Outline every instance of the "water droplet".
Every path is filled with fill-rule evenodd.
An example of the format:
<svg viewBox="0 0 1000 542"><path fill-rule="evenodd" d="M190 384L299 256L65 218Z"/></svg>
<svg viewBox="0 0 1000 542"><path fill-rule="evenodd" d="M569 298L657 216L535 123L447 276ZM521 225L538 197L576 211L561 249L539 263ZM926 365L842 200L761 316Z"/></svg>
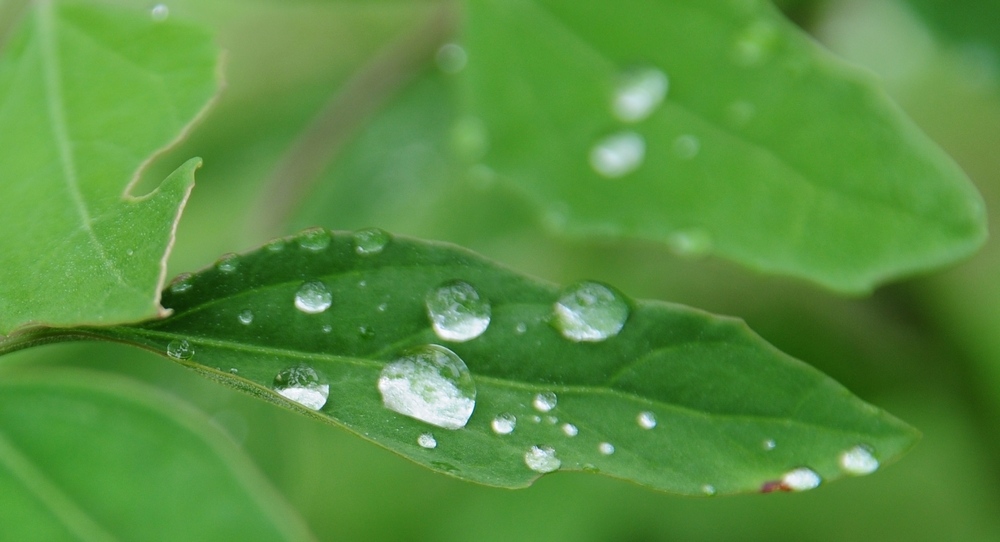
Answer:
<svg viewBox="0 0 1000 542"><path fill-rule="evenodd" d="M626 71L620 75L612 101L612 112L621 122L638 122L648 117L662 102L666 96L669 85L669 80L665 73L656 68L646 68L634 69Z"/></svg>
<svg viewBox="0 0 1000 542"><path fill-rule="evenodd" d="M501 413L492 420L491 425L492 430L497 434L502 435L506 435L512 433L516 426L516 418L513 414L507 413Z"/></svg>
<svg viewBox="0 0 1000 542"><path fill-rule="evenodd" d="M558 422L558 418L554 416L546 416L544 419L547 424L550 425L556 425Z"/></svg>
<svg viewBox="0 0 1000 542"><path fill-rule="evenodd" d="M237 254L229 253L220 257L214 266L222 273L232 273L237 269L239 260Z"/></svg>
<svg viewBox="0 0 1000 542"><path fill-rule="evenodd" d="M773 439L767 439L762 444L765 451L770 451L776 448L776 441Z"/></svg>
<svg viewBox="0 0 1000 542"><path fill-rule="evenodd" d="M540 423L541 421L541 417L537 415L533 415L529 417L529 420L536 424Z"/></svg>
<svg viewBox="0 0 1000 542"><path fill-rule="evenodd" d="M485 124L480 118L473 116L466 116L456 120L451 129L451 146L456 155L464 158L469 162L475 162L484 157L489 148L489 133Z"/></svg>
<svg viewBox="0 0 1000 542"><path fill-rule="evenodd" d="M420 446L427 449L431 449L436 448L437 442L435 438L432 434L428 433L424 433L418 436L417 442Z"/></svg>
<svg viewBox="0 0 1000 542"><path fill-rule="evenodd" d="M194 354L194 347L186 340L181 339L179 340L176 339L169 342L167 346L167 353L169 357L180 360L187 360L192 358Z"/></svg>
<svg viewBox="0 0 1000 542"><path fill-rule="evenodd" d="M318 252L327 248L331 244L332 237L329 231L321 227L314 227L302 231L297 236L297 241L300 247L309 251Z"/></svg>
<svg viewBox="0 0 1000 542"><path fill-rule="evenodd" d="M560 468L562 462L556 457L556 453L553 448L546 446L533 446L524 455L525 464L532 470L541 473L547 473L552 472Z"/></svg>
<svg viewBox="0 0 1000 542"><path fill-rule="evenodd" d="M611 443L605 442L601 442L598 446L599 452L603 455L612 455L615 451L615 447Z"/></svg>
<svg viewBox="0 0 1000 542"><path fill-rule="evenodd" d="M126 250L126 254L129 256L133 256L134 254L134 250L130 248Z"/></svg>
<svg viewBox="0 0 1000 542"><path fill-rule="evenodd" d="M676 231L668 236L667 243L670 249L679 256L690 258L695 258L707 255L712 249L713 243L710 234L705 230L698 228Z"/></svg>
<svg viewBox="0 0 1000 542"><path fill-rule="evenodd" d="M380 312L384 312L387 310L388 304L384 302L377 306L377 310Z"/></svg>
<svg viewBox="0 0 1000 542"><path fill-rule="evenodd" d="M189 273L183 273L176 276L172 281L169 288L172 294L177 294L187 292L192 288L192 275Z"/></svg>
<svg viewBox="0 0 1000 542"><path fill-rule="evenodd" d="M482 299L474 287L464 281L451 281L440 286L428 294L425 299L426 312L438 337L445 340L464 342L480 336L488 328L491 317L491 307L488 301Z"/></svg>
<svg viewBox="0 0 1000 542"><path fill-rule="evenodd" d="M360 336L364 339L370 339L375 337L375 333L373 329L369 327L365 326L359 326L358 331Z"/></svg>
<svg viewBox="0 0 1000 542"><path fill-rule="evenodd" d="M328 309L332 303L332 295L323 283L318 281L311 281L305 283L300 287L295 296L294 303L295 307L306 314L316 314L321 313Z"/></svg>
<svg viewBox="0 0 1000 542"><path fill-rule="evenodd" d="M527 330L527 326L524 322L520 322L516 325L515 329L515 333L519 335L524 334Z"/></svg>
<svg viewBox="0 0 1000 542"><path fill-rule="evenodd" d="M435 54L435 61L439 69L443 72L449 74L454 74L463 70L467 63L468 57L464 48L456 43L448 43L441 46Z"/></svg>
<svg viewBox="0 0 1000 542"><path fill-rule="evenodd" d="M686 134L676 138L673 145L673 152L680 158L686 160L692 159L696 157L700 150L700 141L695 135Z"/></svg>
<svg viewBox="0 0 1000 542"><path fill-rule="evenodd" d="M405 352L401 357L384 367L377 384L384 404L388 409L433 425L449 429L459 429L465 426L472 414L475 406L476 388L470 372L462 359L452 351L437 345L425 345Z"/></svg>
<svg viewBox="0 0 1000 542"><path fill-rule="evenodd" d="M730 122L737 126L744 126L754 117L756 110L753 104L745 101L732 102L728 108L728 114Z"/></svg>
<svg viewBox="0 0 1000 542"><path fill-rule="evenodd" d="M536 410L543 413L551 411L557 405L557 397L555 393L551 392L544 392L535 395L532 404Z"/></svg>
<svg viewBox="0 0 1000 542"><path fill-rule="evenodd" d="M745 29L736 39L733 51L733 58L736 63L743 66L752 66L761 63L771 55L776 47L779 35L776 28L772 23L764 21L757 21Z"/></svg>
<svg viewBox="0 0 1000 542"><path fill-rule="evenodd" d="M283 369L275 377L273 383L274 389L282 396L312 410L319 410L325 405L329 396L329 385L323 382L321 378L313 368L303 365Z"/></svg>
<svg viewBox="0 0 1000 542"><path fill-rule="evenodd" d="M332 330L332 325L326 324L327 325L323 325L321 329L323 333L330 333Z"/></svg>
<svg viewBox="0 0 1000 542"><path fill-rule="evenodd" d="M151 11L151 17L154 22L162 22L166 20L169 16L169 8L163 3L154 5Z"/></svg>
<svg viewBox="0 0 1000 542"><path fill-rule="evenodd" d="M644 429L652 429L657 426L657 421L655 416L653 412L647 411L643 411L638 414L637 418L637 422L640 427Z"/></svg>
<svg viewBox="0 0 1000 542"><path fill-rule="evenodd" d="M254 316L252 310L248 309L244 309L239 313L237 317L239 322L245 325L249 325L253 322Z"/></svg>
<svg viewBox="0 0 1000 542"><path fill-rule="evenodd" d="M265 249L270 252L279 252L285 249L286 244L286 240L281 238L272 240L265 245Z"/></svg>
<svg viewBox="0 0 1000 542"><path fill-rule="evenodd" d="M706 484L701 487L702 491L705 495L712 496L716 494L717 492L716 488L712 485L710 484Z"/></svg>
<svg viewBox="0 0 1000 542"><path fill-rule="evenodd" d="M788 472L781 478L781 488L790 491L803 491L813 489L819 486L821 482L820 476L814 471L808 468L802 467Z"/></svg>
<svg viewBox="0 0 1000 542"><path fill-rule="evenodd" d="M625 300L618 294L607 286L594 282L580 282L566 289L563 294L553 306L554 316L554 324L564 337L575 342L598 342L617 335L623 327L629 315L629 307Z"/></svg>
<svg viewBox="0 0 1000 542"><path fill-rule="evenodd" d="M561 429L564 434L569 437L574 437L578 435L578 429L575 425L568 423L562 425Z"/></svg>
<svg viewBox="0 0 1000 542"><path fill-rule="evenodd" d="M646 148L645 141L641 135L631 131L624 131L601 138L592 148L589 157L590 164L597 173L608 178L619 178L637 169L643 162Z"/></svg>
<svg viewBox="0 0 1000 542"><path fill-rule="evenodd" d="M390 234L378 228L369 228L367 229L359 230L354 233L353 238L356 253L365 256L377 254L382 252L391 239Z"/></svg>
<svg viewBox="0 0 1000 542"><path fill-rule="evenodd" d="M840 467L846 472L853 475L866 475L876 471L879 467L879 461L874 456L868 448L858 445L842 453L839 458Z"/></svg>
<svg viewBox="0 0 1000 542"><path fill-rule="evenodd" d="M233 367L235 368L230 368L229 372L232 374L238 374L239 371L238 368L237 368Z"/></svg>
<svg viewBox="0 0 1000 542"><path fill-rule="evenodd" d="M359 288L365 288L367 285L367 281L365 280L361 280L357 284Z"/></svg>

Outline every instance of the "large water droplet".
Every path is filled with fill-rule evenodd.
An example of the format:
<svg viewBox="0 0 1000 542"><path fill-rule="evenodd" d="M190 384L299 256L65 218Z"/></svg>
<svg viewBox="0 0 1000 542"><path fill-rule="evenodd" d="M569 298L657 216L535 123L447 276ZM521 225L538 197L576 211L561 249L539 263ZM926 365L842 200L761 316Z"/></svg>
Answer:
<svg viewBox="0 0 1000 542"><path fill-rule="evenodd" d="M295 307L306 314L315 314L322 313L330 307L332 303L332 295L323 283L318 281L311 281L303 284L296 293L294 301Z"/></svg>
<svg viewBox="0 0 1000 542"><path fill-rule="evenodd" d="M644 159L646 147L644 137L632 131L624 131L601 138L592 148L589 157L590 164L597 173L608 178L618 178L634 171L641 165Z"/></svg>
<svg viewBox="0 0 1000 542"><path fill-rule="evenodd" d="M566 423L561 426L562 431L566 436L570 437L574 437L578 435L579 431L577 427L574 424Z"/></svg>
<svg viewBox="0 0 1000 542"><path fill-rule="evenodd" d="M461 46L455 43L448 43L441 46L435 54L435 61L439 69L443 72L449 74L454 74L463 70L467 63L468 58L465 49Z"/></svg>
<svg viewBox="0 0 1000 542"><path fill-rule="evenodd" d="M189 273L181 273L173 279L169 287L172 294L179 294L189 291L192 287L192 275Z"/></svg>
<svg viewBox="0 0 1000 542"><path fill-rule="evenodd" d="M639 426L644 429L652 429L657 426L657 421L654 413L649 411L644 411L639 413L636 420Z"/></svg>
<svg viewBox="0 0 1000 542"><path fill-rule="evenodd" d="M162 22L166 20L169 16L169 7L162 3L154 5L151 11L151 17L154 22Z"/></svg>
<svg viewBox="0 0 1000 542"><path fill-rule="evenodd" d="M388 409L433 425L449 429L459 429L465 426L472 414L475 407L476 387L468 368L462 359L452 351L437 345L425 345L405 352L401 357L384 367L377 384L384 404Z"/></svg>
<svg viewBox="0 0 1000 542"><path fill-rule="evenodd" d="M676 138L673 145L673 150L675 155L682 159L687 160L695 158L700 151L700 141L695 135L686 134Z"/></svg>
<svg viewBox="0 0 1000 542"><path fill-rule="evenodd" d="M329 385L323 382L321 378L313 368L302 365L282 369L275 377L273 384L275 391L286 398L312 410L319 410L325 405L329 396Z"/></svg>
<svg viewBox="0 0 1000 542"><path fill-rule="evenodd" d="M610 288L595 282L581 282L567 288L553 307L554 315L554 324L564 337L575 342L596 342L605 340L618 334L624 326L629 314L629 307L625 300Z"/></svg>
<svg viewBox="0 0 1000 542"><path fill-rule="evenodd" d="M543 413L551 411L557 404L557 397L555 393L551 392L545 392L535 395L532 404L535 409Z"/></svg>
<svg viewBox="0 0 1000 542"><path fill-rule="evenodd" d="M359 230L354 233L353 238L356 253L364 256L377 254L382 252L391 239L390 234L378 228L369 228L367 229Z"/></svg>
<svg viewBox="0 0 1000 542"><path fill-rule="evenodd" d="M239 261L237 254L229 253L220 257L214 266L222 273L232 273L237 269Z"/></svg>
<svg viewBox="0 0 1000 542"><path fill-rule="evenodd" d="M424 433L418 436L417 441L420 446L427 449L431 449L436 448L437 442L434 436L430 433Z"/></svg>
<svg viewBox="0 0 1000 542"><path fill-rule="evenodd" d="M254 316L252 310L248 309L244 309L239 313L237 317L239 322L245 325L249 325L253 322Z"/></svg>
<svg viewBox="0 0 1000 542"><path fill-rule="evenodd" d="M821 482L820 476L814 471L808 468L802 467L788 472L782 477L781 482L782 488L791 491L801 491L813 489L819 486Z"/></svg>
<svg viewBox="0 0 1000 542"><path fill-rule="evenodd" d="M316 252L324 250L331 244L332 237L329 231L321 227L315 227L304 230L297 235L297 241L301 248L311 251Z"/></svg>
<svg viewBox="0 0 1000 542"><path fill-rule="evenodd" d="M612 111L617 118L623 122L638 122L648 117L662 102L668 91L669 81L665 73L655 68L640 68L626 71L620 75L612 101Z"/></svg>
<svg viewBox="0 0 1000 542"><path fill-rule="evenodd" d="M842 453L839 458L839 463L842 469L846 472L853 475L866 475L876 471L879 467L879 461L874 456L868 448L858 445Z"/></svg>
<svg viewBox="0 0 1000 542"><path fill-rule="evenodd" d="M533 446L524 455L525 464L533 471L541 473L547 473L552 472L560 468L562 462L556 457L556 453L553 448L546 446Z"/></svg>
<svg viewBox="0 0 1000 542"><path fill-rule="evenodd" d="M488 301L482 299L474 287L464 281L451 281L440 286L428 294L425 299L426 310L435 332L441 339L459 342L464 342L480 336L488 328L491 318L491 307Z"/></svg>
<svg viewBox="0 0 1000 542"><path fill-rule="evenodd" d="M167 346L167 353L169 357L180 360L186 360L192 358L194 354L194 347L186 340L180 339L176 339L169 342Z"/></svg>
<svg viewBox="0 0 1000 542"><path fill-rule="evenodd" d="M598 451L603 455L612 455L615 451L615 447L611 443L605 442L601 442L598 446Z"/></svg>
<svg viewBox="0 0 1000 542"><path fill-rule="evenodd" d="M512 433L516 426L516 418L513 414L507 413L501 413L492 420L491 425L492 430L497 434L502 435L506 435Z"/></svg>

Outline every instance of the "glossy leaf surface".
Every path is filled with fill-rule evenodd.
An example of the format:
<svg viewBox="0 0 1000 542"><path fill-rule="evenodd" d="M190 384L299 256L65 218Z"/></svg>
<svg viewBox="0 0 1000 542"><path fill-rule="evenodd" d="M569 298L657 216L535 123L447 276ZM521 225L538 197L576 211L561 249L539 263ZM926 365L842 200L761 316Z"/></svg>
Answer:
<svg viewBox="0 0 1000 542"><path fill-rule="evenodd" d="M5 271L0 286L0 335L26 325L71 325L133 321L159 314L158 293L163 284L166 256L181 209L194 182L193 172L200 162L190 160L148 195L131 194L131 180L151 154L176 139L216 91L216 52L207 33L200 28L170 20L154 21L147 11L122 11L90 5L40 0L28 10L18 30L3 47L0 70L0 213L3 217L0 265Z"/></svg>
<svg viewBox="0 0 1000 542"><path fill-rule="evenodd" d="M561 470L594 471L682 494L751 492L774 488L787 472L806 465L826 480L843 476L839 455L857 446L867 447L882 464L892 460L914 443L916 433L900 421L863 402L823 374L775 350L738 321L671 304L631 301L610 287L588 283L564 289L521 276L453 246L387 237L376 231L351 234L312 230L245 255L224 258L214 267L178 281L164 293L164 304L175 312L169 318L132 326L87 329L86 334L137 344L170 357L228 385L344 427L432 469L482 483L510 487L526 486L540 474L528 467L538 453L553 449ZM423 389L425 405L387 409L394 371L420 354L442 367L440 373L456 382L454 394L432 382ZM431 327L443 298L459 307L450 312L450 336ZM428 415L440 399L457 408ZM447 364L439 346L455 354L462 362Z"/></svg>

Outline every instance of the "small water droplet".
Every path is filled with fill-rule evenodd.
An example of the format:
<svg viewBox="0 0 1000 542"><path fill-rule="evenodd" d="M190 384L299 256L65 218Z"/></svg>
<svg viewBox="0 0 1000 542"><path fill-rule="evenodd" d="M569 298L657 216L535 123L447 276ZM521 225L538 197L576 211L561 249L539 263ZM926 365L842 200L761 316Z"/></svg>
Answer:
<svg viewBox="0 0 1000 542"><path fill-rule="evenodd" d="M360 336L364 339L371 339L375 337L375 333L373 329L367 326L359 326L358 331Z"/></svg>
<svg viewBox="0 0 1000 542"><path fill-rule="evenodd" d="M529 417L529 420L536 424L541 423L541 417L537 415L533 415Z"/></svg>
<svg viewBox="0 0 1000 542"><path fill-rule="evenodd" d="M676 138L673 145L673 150L676 156L682 159L687 160L695 158L700 151L700 141L695 135L686 134Z"/></svg>
<svg viewBox="0 0 1000 542"><path fill-rule="evenodd" d="M627 70L620 75L612 100L612 111L617 119L623 122L636 122L646 119L660 105L666 96L669 86L669 80L665 73L655 68L647 67Z"/></svg>
<svg viewBox="0 0 1000 542"><path fill-rule="evenodd" d="M245 325L249 325L253 322L254 316L252 310L248 309L244 309L239 313L237 317L239 322Z"/></svg>
<svg viewBox="0 0 1000 542"><path fill-rule="evenodd" d="M716 494L717 492L716 488L712 485L710 484L706 484L702 486L702 491L705 495L712 496Z"/></svg>
<svg viewBox="0 0 1000 542"><path fill-rule="evenodd" d="M166 20L169 16L169 8L164 4L160 3L153 6L151 10L151 17L154 22L162 22Z"/></svg>
<svg viewBox="0 0 1000 542"><path fill-rule="evenodd" d="M781 478L781 488L790 491L803 491L813 489L819 486L821 482L820 476L814 471L808 468L802 467L788 472Z"/></svg>
<svg viewBox="0 0 1000 542"><path fill-rule="evenodd" d="M432 434L428 433L423 433L418 437L417 441L420 446L427 449L433 449L437 447L437 442L435 438Z"/></svg>
<svg viewBox="0 0 1000 542"><path fill-rule="evenodd" d="M273 253L283 251L286 245L286 240L281 238L271 240L265 246L266 250Z"/></svg>
<svg viewBox="0 0 1000 542"><path fill-rule="evenodd" d="M378 387L386 408L430 424L448 429L459 429L465 426L472 414L475 407L476 387L468 368L462 359L449 349L436 345L425 345L405 352L402 356L384 367L378 381Z"/></svg>
<svg viewBox="0 0 1000 542"><path fill-rule="evenodd" d="M326 403L329 396L329 387L312 367L302 365L287 368L279 372L275 377L273 383L275 391L286 398L312 410L320 410Z"/></svg>
<svg viewBox="0 0 1000 542"><path fill-rule="evenodd" d="M644 159L646 147L644 138L637 133L630 131L623 131L605 137L597 141L590 151L589 159L591 167L599 174L608 178L618 178L634 171L641 165Z"/></svg>
<svg viewBox="0 0 1000 542"><path fill-rule="evenodd" d="M839 458L840 467L847 473L858 476L870 474L879 468L879 462L867 447L859 445L852 448L842 453Z"/></svg>
<svg viewBox="0 0 1000 542"><path fill-rule="evenodd" d="M612 455L615 451L615 447L611 443L605 442L601 442L598 446L598 451L603 455Z"/></svg>
<svg viewBox="0 0 1000 542"><path fill-rule="evenodd" d="M733 58L736 63L743 66L751 66L759 64L768 58L773 52L777 45L779 35L774 25L766 21L756 21L744 30L736 39L733 51Z"/></svg>
<svg viewBox="0 0 1000 542"><path fill-rule="evenodd" d="M377 307L378 312L384 312L387 310L388 304L384 302L380 304Z"/></svg>
<svg viewBox="0 0 1000 542"><path fill-rule="evenodd" d="M556 425L558 422L558 418L554 416L545 416L544 421L549 425Z"/></svg>
<svg viewBox="0 0 1000 542"><path fill-rule="evenodd" d="M441 339L459 342L464 342L480 336L488 328L491 318L491 307L488 301L482 299L476 289L471 285L462 281L450 281L431 291L425 298L426 311L436 335Z"/></svg>
<svg viewBox="0 0 1000 542"><path fill-rule="evenodd" d="M776 441L773 439L767 439L762 444L765 451L770 451L776 448Z"/></svg>
<svg viewBox="0 0 1000 542"><path fill-rule="evenodd" d="M365 288L367 285L367 281L365 280L361 280L357 284L359 288Z"/></svg>
<svg viewBox="0 0 1000 542"><path fill-rule="evenodd" d="M230 368L229 372L232 374L238 374L239 372L238 368L237 368L233 367L235 368Z"/></svg>
<svg viewBox="0 0 1000 542"><path fill-rule="evenodd" d="M232 273L237 269L239 260L237 254L229 253L220 257L214 266L222 273Z"/></svg>
<svg viewBox="0 0 1000 542"><path fill-rule="evenodd" d="M169 357L180 360L187 360L192 358L194 354L194 348L187 340L181 339L176 339L169 342L167 346L167 353Z"/></svg>
<svg viewBox="0 0 1000 542"><path fill-rule="evenodd" d="M485 124L480 118L473 116L464 116L455 121L451 129L451 146L456 155L464 158L470 163L478 161L486 155L490 144L489 133Z"/></svg>
<svg viewBox="0 0 1000 542"><path fill-rule="evenodd" d="M171 283L169 288L172 294L180 294L189 291L192 287L192 275L189 273L181 273L174 278Z"/></svg>
<svg viewBox="0 0 1000 542"><path fill-rule="evenodd" d="M565 289L563 294L553 306L554 316L554 324L564 337L575 342L598 342L617 335L623 327L629 315L629 307L625 300L618 294L607 286L594 282L580 282Z"/></svg>
<svg viewBox="0 0 1000 542"><path fill-rule="evenodd" d="M435 61L439 69L443 72L449 74L454 74L463 70L467 64L468 58L467 53L463 47L455 43L448 43L441 46L437 51L435 55Z"/></svg>
<svg viewBox="0 0 1000 542"><path fill-rule="evenodd" d="M525 454L524 459L525 463L531 470L541 473L547 473L552 472L560 468L562 462L556 457L556 453L553 448L546 446L533 446Z"/></svg>
<svg viewBox="0 0 1000 542"><path fill-rule="evenodd" d="M644 411L639 413L636 419L639 426L644 429L652 429L657 426L657 421L654 413L649 411Z"/></svg>
<svg viewBox="0 0 1000 542"><path fill-rule="evenodd" d="M534 408L540 412L545 413L551 411L557 404L557 397L555 393L551 392L545 392L535 395L532 404Z"/></svg>
<svg viewBox="0 0 1000 542"><path fill-rule="evenodd" d="M670 249L679 256L690 258L695 258L707 255L712 249L713 244L711 236L707 231L699 228L692 228L692 229L677 231L668 236L667 243Z"/></svg>
<svg viewBox="0 0 1000 542"><path fill-rule="evenodd" d="M332 304L332 295L323 283L318 281L311 281L305 283L300 287L295 296L294 303L295 307L306 314L316 314L321 313L328 309Z"/></svg>
<svg viewBox="0 0 1000 542"><path fill-rule="evenodd" d="M577 436L579 432L577 427L574 424L566 423L561 426L562 431L565 435L569 437L573 437Z"/></svg>
<svg viewBox="0 0 1000 542"><path fill-rule="evenodd" d="M524 322L520 322L516 325L515 329L515 333L519 335L520 335L524 334L527 330L527 326Z"/></svg>
<svg viewBox="0 0 1000 542"><path fill-rule="evenodd" d="M132 249L128 249L127 248L126 253L129 256L133 256L134 254L134 250Z"/></svg>
<svg viewBox="0 0 1000 542"><path fill-rule="evenodd" d="M329 231L322 227L314 227L301 231L296 238L299 246L309 251L318 252L327 248L331 244L332 237Z"/></svg>
<svg viewBox="0 0 1000 542"><path fill-rule="evenodd" d="M496 434L505 435L512 433L516 426L516 418L513 414L507 413L502 413L495 417L491 422L491 428Z"/></svg>
<svg viewBox="0 0 1000 542"><path fill-rule="evenodd" d="M353 235L353 239L356 253L365 256L374 255L383 251L391 239L391 235L387 232L378 228L368 228L356 231Z"/></svg>
<svg viewBox="0 0 1000 542"><path fill-rule="evenodd" d="M321 329L323 333L330 333L332 330L332 325L328 324L324 324Z"/></svg>

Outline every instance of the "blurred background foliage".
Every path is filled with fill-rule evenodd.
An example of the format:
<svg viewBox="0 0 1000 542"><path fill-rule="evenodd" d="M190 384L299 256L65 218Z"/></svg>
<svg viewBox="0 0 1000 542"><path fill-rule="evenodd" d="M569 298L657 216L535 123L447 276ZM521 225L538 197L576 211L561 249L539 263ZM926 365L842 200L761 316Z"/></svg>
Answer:
<svg viewBox="0 0 1000 542"><path fill-rule="evenodd" d="M171 0L170 16L205 22L215 29L225 53L226 91L187 141L158 159L143 178L151 187L189 156L206 160L181 223L170 265L171 274L205 267L223 252L248 250L275 236L314 224L343 230L374 225L398 233L459 243L523 272L561 283L588 277L613 283L632 296L669 300L743 318L770 343L832 376L864 399L889 411L923 431L923 441L903 460L869 477L843 481L804 494L692 499L663 495L623 482L576 473L548 475L528 490L510 491L478 486L431 473L361 439L206 381L166 359L115 345L63 345L35 349L10 356L5 363L88 367L124 374L166 390L204 410L244 448L322 540L548 540L599 541L708 540L997 540L1000 536L1000 307L1000 248L993 240L978 255L950 269L894 283L865 298L845 298L800 281L764 276L720 260L684 258L649 242L557 238L524 202L488 177L455 168L447 99L437 108L406 106L447 92L433 58L437 47L451 39L455 23L440 19L440 2ZM794 21L837 54L874 72L901 107L966 170L984 196L991 212L1000 207L1000 29L995 1L788 0L778 3ZM308 179L295 201L278 202L273 188L286 174ZM325 142L319 149L301 146L309 134ZM7 3L0 18L17 12Z"/></svg>

